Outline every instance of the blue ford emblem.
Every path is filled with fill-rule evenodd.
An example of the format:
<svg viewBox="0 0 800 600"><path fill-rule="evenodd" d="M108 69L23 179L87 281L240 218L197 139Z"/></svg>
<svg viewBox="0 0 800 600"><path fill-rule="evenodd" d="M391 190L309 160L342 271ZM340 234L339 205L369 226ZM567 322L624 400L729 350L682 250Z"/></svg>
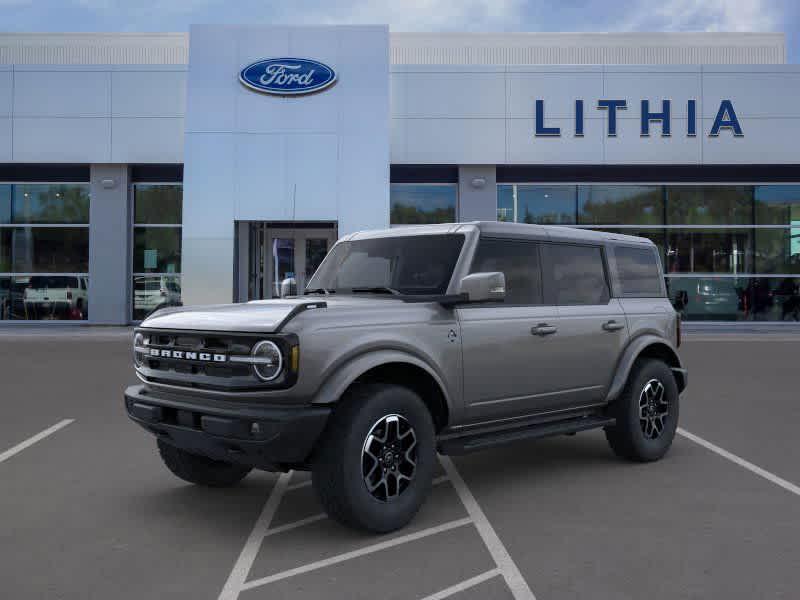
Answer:
<svg viewBox="0 0 800 600"><path fill-rule="evenodd" d="M325 64L313 60L294 58L274 58L257 61L243 68L240 73L239 78L242 83L253 90L278 95L300 95L320 91L332 85L336 80L336 72Z"/></svg>

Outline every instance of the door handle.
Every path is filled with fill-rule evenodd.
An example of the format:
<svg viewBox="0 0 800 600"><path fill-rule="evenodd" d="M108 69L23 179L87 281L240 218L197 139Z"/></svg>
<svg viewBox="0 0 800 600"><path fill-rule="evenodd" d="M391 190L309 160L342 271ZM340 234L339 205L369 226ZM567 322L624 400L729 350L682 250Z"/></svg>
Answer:
<svg viewBox="0 0 800 600"><path fill-rule="evenodd" d="M610 320L601 326L605 330L611 332L620 330L624 328L624 324L617 322L614 320Z"/></svg>
<svg viewBox="0 0 800 600"><path fill-rule="evenodd" d="M557 329L555 326L551 326L545 323L541 323L531 328L531 334L535 335L544 336L557 333Z"/></svg>

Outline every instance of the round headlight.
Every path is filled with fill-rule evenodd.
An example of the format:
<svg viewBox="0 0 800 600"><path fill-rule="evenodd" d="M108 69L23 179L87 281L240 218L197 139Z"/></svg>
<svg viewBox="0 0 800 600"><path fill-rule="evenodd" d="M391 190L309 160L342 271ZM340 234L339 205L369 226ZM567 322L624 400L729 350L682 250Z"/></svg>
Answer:
<svg viewBox="0 0 800 600"><path fill-rule="evenodd" d="M275 379L281 372L283 365L283 359L280 351L276 344L271 341L266 340L257 343L253 348L251 353L254 360L253 368L257 377L263 381L270 381Z"/></svg>
<svg viewBox="0 0 800 600"><path fill-rule="evenodd" d="M134 349L133 353L134 357L134 362L137 367L141 367L143 363L143 355L138 349L144 347L145 343L144 336L140 333L136 333L133 340L133 345Z"/></svg>

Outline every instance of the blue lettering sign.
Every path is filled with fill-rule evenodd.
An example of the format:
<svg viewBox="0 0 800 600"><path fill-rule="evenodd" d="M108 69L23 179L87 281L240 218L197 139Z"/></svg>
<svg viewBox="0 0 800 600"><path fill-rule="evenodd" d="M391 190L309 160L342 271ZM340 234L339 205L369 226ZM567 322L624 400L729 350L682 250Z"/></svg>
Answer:
<svg viewBox="0 0 800 600"><path fill-rule="evenodd" d="M690 99L687 103L687 136L692 137L696 136L696 100Z"/></svg>
<svg viewBox="0 0 800 600"><path fill-rule="evenodd" d="M584 133L584 109L583 100L575 100L575 137L583 137Z"/></svg>
<svg viewBox="0 0 800 600"><path fill-rule="evenodd" d="M616 122L617 124L616 113L617 109L627 109L627 105L626 100L599 100L597 109L608 109L608 131L607 135L610 137L616 137Z"/></svg>
<svg viewBox="0 0 800 600"><path fill-rule="evenodd" d="M535 134L537 137L560 136L560 128L556 127L544 127L544 100L538 99L535 104Z"/></svg>
<svg viewBox="0 0 800 600"><path fill-rule="evenodd" d="M649 137L649 126L652 121L661 121L661 133L662 137L668 137L671 135L670 118L670 100L662 100L662 112L658 113L649 111L649 100L641 100L641 126L640 137Z"/></svg>
<svg viewBox="0 0 800 600"><path fill-rule="evenodd" d="M710 137L715 137L719 135L719 131L724 128L733 130L734 136L738 137L743 136L742 130L730 100L722 100L715 119L709 134Z"/></svg>

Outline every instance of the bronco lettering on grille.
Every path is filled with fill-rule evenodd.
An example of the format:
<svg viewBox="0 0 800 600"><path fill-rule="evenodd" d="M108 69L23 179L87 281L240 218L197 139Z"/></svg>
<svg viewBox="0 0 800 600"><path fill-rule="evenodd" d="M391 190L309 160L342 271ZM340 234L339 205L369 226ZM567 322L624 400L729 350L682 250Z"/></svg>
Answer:
<svg viewBox="0 0 800 600"><path fill-rule="evenodd" d="M150 348L150 356L155 357L190 360L197 360L207 362L225 362L228 360L228 356L224 354L208 353L203 353L154 348Z"/></svg>

